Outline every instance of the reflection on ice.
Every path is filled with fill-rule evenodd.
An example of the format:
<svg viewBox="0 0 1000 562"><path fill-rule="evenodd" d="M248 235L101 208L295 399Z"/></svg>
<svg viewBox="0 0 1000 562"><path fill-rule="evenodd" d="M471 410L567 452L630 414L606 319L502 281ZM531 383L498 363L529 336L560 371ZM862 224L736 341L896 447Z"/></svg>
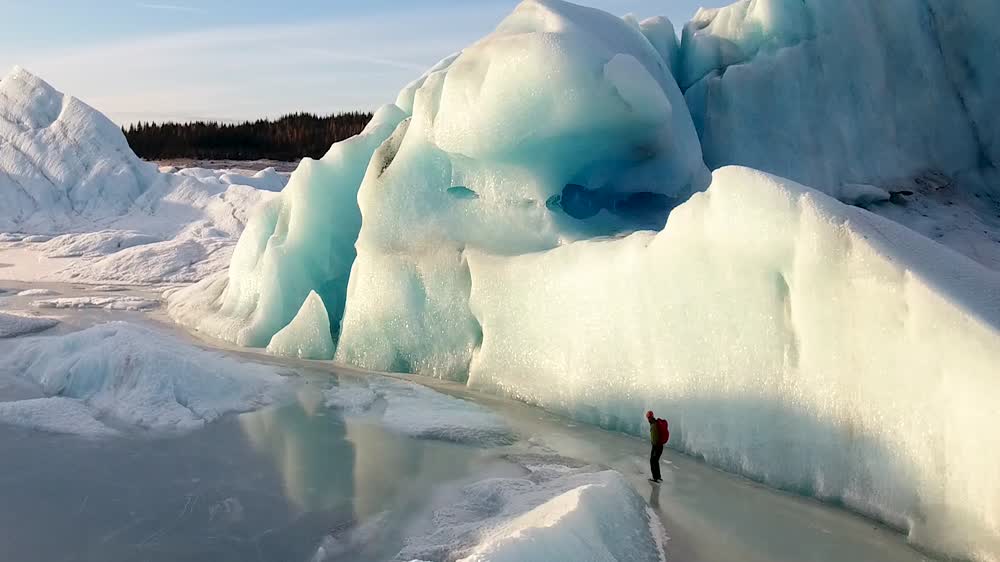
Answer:
<svg viewBox="0 0 1000 562"><path fill-rule="evenodd" d="M240 426L254 448L268 454L274 461L283 481L285 494L289 501L303 511L325 510L349 505L352 494L355 451L351 443L347 441L345 427L341 420L330 417L322 409L322 395L304 390L297 393L297 399L288 404L240 416Z"/></svg>

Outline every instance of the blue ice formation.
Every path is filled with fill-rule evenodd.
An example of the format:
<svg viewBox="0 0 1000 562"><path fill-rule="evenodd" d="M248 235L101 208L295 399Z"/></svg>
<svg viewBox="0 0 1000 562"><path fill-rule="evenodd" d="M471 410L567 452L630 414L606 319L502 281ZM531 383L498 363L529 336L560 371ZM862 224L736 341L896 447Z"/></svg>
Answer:
<svg viewBox="0 0 1000 562"><path fill-rule="evenodd" d="M325 305L339 361L370 369L429 374L525 400L607 427L636 432L646 407L670 413L677 448L767 484L837 501L909 532L912 540L941 552L989 561L1000 551L1000 481L995 470L1000 433L993 421L1000 398L1000 274L981 264L999 265L1000 223L982 213L998 206L996 106L1000 68L996 67L998 8L992 2L745 0L724 9L700 11L677 40L669 20L621 18L556 0L526 0L489 36L435 66L381 110L363 135L336 145L322 161L305 161L278 202L262 210L241 239L228 275L176 293L170 314L189 326L243 345L266 347L298 315L293 333L315 333L316 313L298 313L313 290ZM926 188L911 206L894 203L914 177ZM875 209L882 217L836 200Z"/></svg>

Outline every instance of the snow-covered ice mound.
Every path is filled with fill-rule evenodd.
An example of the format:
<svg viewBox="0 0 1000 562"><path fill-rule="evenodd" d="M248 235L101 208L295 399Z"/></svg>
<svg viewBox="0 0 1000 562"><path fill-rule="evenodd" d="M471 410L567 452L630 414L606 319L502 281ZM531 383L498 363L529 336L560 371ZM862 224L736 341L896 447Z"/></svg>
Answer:
<svg viewBox="0 0 1000 562"><path fill-rule="evenodd" d="M253 208L282 188L287 177L268 168L249 177L234 173L206 170L160 173L154 165L142 161L131 151L121 130L103 115L73 97L66 96L23 69L17 68L0 81L0 232L20 233L4 237L5 249L41 251L46 258L76 258L61 260L46 280L67 281L146 283L195 281L224 268ZM4 274L31 281L38 271L29 263L19 271Z"/></svg>
<svg viewBox="0 0 1000 562"><path fill-rule="evenodd" d="M46 330L55 326L59 323L58 319L53 318L15 314L0 312L0 338L8 338L40 332Z"/></svg>
<svg viewBox="0 0 1000 562"><path fill-rule="evenodd" d="M50 296L58 294L57 292L51 289L39 288L37 289L31 289L23 290L17 293L17 295L22 297L27 296Z"/></svg>
<svg viewBox="0 0 1000 562"><path fill-rule="evenodd" d="M584 560L598 562L631 561L658 562L664 560L663 535L657 516L648 509L645 502L617 471L594 472L557 466L528 466L527 475L520 478L493 478L473 483L463 488L460 499L454 504L435 510L433 514L434 530L426 536L412 537L397 559L456 560L467 562L517 562L533 560Z"/></svg>
<svg viewBox="0 0 1000 562"><path fill-rule="evenodd" d="M46 83L22 69L16 68L0 81L0 221L0 231L52 231L70 226L81 220L95 220L123 214L152 184L157 172L154 166L141 162L131 151L120 129L103 115L75 98L61 94Z"/></svg>
<svg viewBox="0 0 1000 562"><path fill-rule="evenodd" d="M15 402L0 402L0 421L54 432L93 435L111 434L124 426L157 431L184 431L198 428L230 412L244 412L268 404L285 391L285 379L269 367L241 362L217 353L202 350L166 334L128 323L113 322L66 335L13 340L4 344L0 356L0 377L18 377L35 383L39 397Z"/></svg>

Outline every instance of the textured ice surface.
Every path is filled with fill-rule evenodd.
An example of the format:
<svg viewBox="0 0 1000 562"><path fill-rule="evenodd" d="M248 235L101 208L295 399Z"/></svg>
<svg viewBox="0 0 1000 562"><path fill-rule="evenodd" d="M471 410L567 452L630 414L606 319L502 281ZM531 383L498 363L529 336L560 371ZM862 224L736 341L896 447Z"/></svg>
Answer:
<svg viewBox="0 0 1000 562"><path fill-rule="evenodd" d="M24 378L36 382L41 393L48 397L0 406L1 421L57 432L93 435L107 433L96 429L109 423L159 431L192 430L229 412L248 411L266 404L284 390L284 379L271 368L242 362L186 344L166 334L126 323L116 322L100 325L66 335L15 340L5 343L0 356L0 376ZM91 422L77 423L88 412Z"/></svg>
<svg viewBox="0 0 1000 562"><path fill-rule="evenodd" d="M512 431L500 416L475 403L436 392L418 384L382 378L371 378L365 386L347 384L336 386L324 391L326 405L340 409L349 415L370 415L394 431L415 437L473 444L481 446L494 446L508 444L513 440Z"/></svg>
<svg viewBox="0 0 1000 562"><path fill-rule="evenodd" d="M909 531L912 539L932 548L987 559L1000 548L1000 479L995 469L1000 433L992 422L1000 395L1000 275L903 227L789 181L745 168L728 167L715 172L712 187L675 210L662 233L638 233L620 240L580 242L538 254L510 257L470 253L471 307L484 336L471 365L468 385L506 394L607 427L642 433L641 412L651 409L671 420L672 445L712 464L775 486L842 503Z"/></svg>
<svg viewBox="0 0 1000 562"><path fill-rule="evenodd" d="M702 10L684 27L678 76L701 139L705 161L713 169L732 163L752 167L796 180L850 203L852 184L870 184L886 191L909 191L913 194L894 203L869 207L995 269L1000 269L1000 120L991 109L1000 103L1000 68L993 59L1000 48L1000 4L986 0L955 2L948 0L868 0L845 2L814 0L743 0L722 9ZM923 180L929 172L949 178L930 189Z"/></svg>
<svg viewBox="0 0 1000 562"><path fill-rule="evenodd" d="M30 316L0 312L0 338L7 338L44 331L58 324L59 320L53 318Z"/></svg>
<svg viewBox="0 0 1000 562"><path fill-rule="evenodd" d="M311 291L302 305L299 311L290 323L272 337L267 347L268 352L278 355L294 356L299 358L324 360L332 358L335 350L331 334L329 319L323 301L315 291Z"/></svg>
<svg viewBox="0 0 1000 562"><path fill-rule="evenodd" d="M20 68L16 68L0 81L0 212L0 230L30 232L39 228L50 230L51 224L64 227L81 217L95 219L124 213L152 184L157 172L152 165L141 162L131 151L120 129L108 119L75 98L63 95L41 80Z"/></svg>
<svg viewBox="0 0 1000 562"><path fill-rule="evenodd" d="M976 55L971 48L995 46L1000 33L988 26L956 25L951 16L936 14L937 1L887 0L841 3L789 0L743 0L725 8L701 11L685 28L681 51L683 73L679 77L700 132L708 165L742 164L782 175L833 194L842 182L869 182L907 178L931 168L950 173L978 167L984 150L976 136L976 123L993 132L998 126L992 115L970 115L965 98L981 98L974 85L954 80L965 64L982 72L983 80L1000 80L1000 69L967 57ZM979 6L950 7L947 11L995 22L998 9L981 1Z"/></svg>
<svg viewBox="0 0 1000 562"><path fill-rule="evenodd" d="M79 400L61 397L44 397L6 402L0 402L0 423L52 433L68 433L93 437L108 437L118 435L118 431L96 419L94 410L85 403Z"/></svg>
<svg viewBox="0 0 1000 562"><path fill-rule="evenodd" d="M447 553L447 558L470 562L516 562L532 560L645 561L651 562L663 560L664 556L650 521L657 517L647 512L645 503L618 472L591 472L569 469L558 471L529 466L527 475L521 478L495 478L479 481L464 487L457 503L435 510L433 517L435 528L428 536L414 537L397 558L438 560Z"/></svg>

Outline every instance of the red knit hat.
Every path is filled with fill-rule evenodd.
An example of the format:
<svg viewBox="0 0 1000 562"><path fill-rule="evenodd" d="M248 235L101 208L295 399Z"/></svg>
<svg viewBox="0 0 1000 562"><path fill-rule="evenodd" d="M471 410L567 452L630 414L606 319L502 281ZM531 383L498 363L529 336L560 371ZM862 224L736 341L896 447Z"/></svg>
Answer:
<svg viewBox="0 0 1000 562"><path fill-rule="evenodd" d="M655 417L653 411L647 411L646 414L646 418L648 419L652 419Z"/></svg>

